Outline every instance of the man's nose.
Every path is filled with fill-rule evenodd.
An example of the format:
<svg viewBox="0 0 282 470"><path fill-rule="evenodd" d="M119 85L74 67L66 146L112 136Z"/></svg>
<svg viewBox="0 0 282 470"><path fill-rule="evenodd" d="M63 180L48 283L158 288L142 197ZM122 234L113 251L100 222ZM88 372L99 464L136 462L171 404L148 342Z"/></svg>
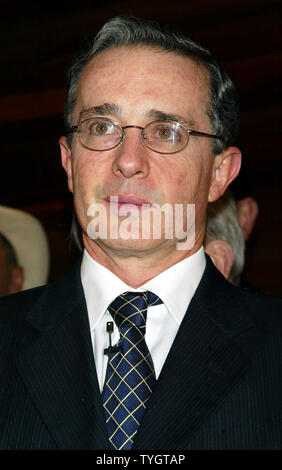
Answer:
<svg viewBox="0 0 282 470"><path fill-rule="evenodd" d="M126 131L123 140L115 150L116 152L112 167L113 173L117 176L123 176L126 178L131 178L133 177L138 179L145 178L149 173L150 169L149 160L150 156L148 151L141 142L140 133L140 129L126 129Z"/></svg>

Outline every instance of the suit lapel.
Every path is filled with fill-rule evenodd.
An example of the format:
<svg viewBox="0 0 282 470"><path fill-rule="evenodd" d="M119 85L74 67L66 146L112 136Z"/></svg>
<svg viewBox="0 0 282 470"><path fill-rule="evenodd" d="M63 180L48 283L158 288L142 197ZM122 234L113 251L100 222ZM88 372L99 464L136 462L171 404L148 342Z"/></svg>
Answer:
<svg viewBox="0 0 282 470"><path fill-rule="evenodd" d="M250 364L243 347L253 341L253 324L248 318L245 306L238 298L239 290L228 284L214 268L208 259L206 270L198 288L189 306L159 378L151 400L138 432L133 449L183 449L192 436L216 409L233 389L247 371Z"/></svg>
<svg viewBox="0 0 282 470"><path fill-rule="evenodd" d="M81 284L78 266L62 280L47 287L28 317L29 326L23 340L22 349L18 362L18 368L27 388L47 427L60 449L108 449L108 443L101 399L94 362L86 305Z"/></svg>

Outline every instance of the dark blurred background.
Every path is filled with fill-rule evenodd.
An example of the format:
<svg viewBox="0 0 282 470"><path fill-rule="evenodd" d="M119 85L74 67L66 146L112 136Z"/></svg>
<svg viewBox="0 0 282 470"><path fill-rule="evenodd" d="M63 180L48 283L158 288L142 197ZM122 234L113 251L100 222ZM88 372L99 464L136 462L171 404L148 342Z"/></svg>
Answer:
<svg viewBox="0 0 282 470"><path fill-rule="evenodd" d="M70 267L77 256L75 251L70 251L68 235L72 211L72 199L67 190L65 173L61 168L57 140L64 132L62 115L64 100L65 70L83 36L96 33L108 18L121 14L131 14L168 23L209 48L231 76L239 91L242 111L240 141L251 177L250 193L258 200L260 212L247 252L246 279L266 293L282 297L282 253L281 238L282 232L281 199L282 149L281 141L282 119L282 5L280 0L227 0L165 1L155 0L151 2L133 1L82 1L75 4L62 2L21 2L1 1L0 33L1 43L1 85L0 92L1 152L0 203L28 211L39 218L47 231L51 249L51 266L50 281L57 279Z"/></svg>

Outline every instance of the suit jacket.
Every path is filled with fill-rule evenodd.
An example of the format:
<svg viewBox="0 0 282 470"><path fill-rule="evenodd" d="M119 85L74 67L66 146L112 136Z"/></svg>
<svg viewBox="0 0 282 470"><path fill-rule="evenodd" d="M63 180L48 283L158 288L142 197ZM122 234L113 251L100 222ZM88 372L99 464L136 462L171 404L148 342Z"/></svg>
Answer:
<svg viewBox="0 0 282 470"><path fill-rule="evenodd" d="M207 267L189 307L164 365L133 445L133 449L153 450L244 449L280 449L282 441L281 418L282 414L281 399L282 345L281 338L282 302L232 286L220 274L207 258ZM80 262L64 278L52 284L3 298L0 303L0 449L88 449L105 450L109 448L102 404L93 356L86 304L80 278Z"/></svg>

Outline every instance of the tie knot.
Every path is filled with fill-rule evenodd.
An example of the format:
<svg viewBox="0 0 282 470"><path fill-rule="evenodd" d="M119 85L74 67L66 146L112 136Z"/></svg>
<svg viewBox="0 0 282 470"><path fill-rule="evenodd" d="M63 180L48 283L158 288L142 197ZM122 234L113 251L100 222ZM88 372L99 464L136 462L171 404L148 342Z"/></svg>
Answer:
<svg viewBox="0 0 282 470"><path fill-rule="evenodd" d="M130 326L131 325L143 329L145 334L146 321L147 313L147 307L150 305L156 305L162 303L159 297L151 292L147 291L145 292L126 292L117 297L109 306L109 310L115 322L119 329Z"/></svg>

